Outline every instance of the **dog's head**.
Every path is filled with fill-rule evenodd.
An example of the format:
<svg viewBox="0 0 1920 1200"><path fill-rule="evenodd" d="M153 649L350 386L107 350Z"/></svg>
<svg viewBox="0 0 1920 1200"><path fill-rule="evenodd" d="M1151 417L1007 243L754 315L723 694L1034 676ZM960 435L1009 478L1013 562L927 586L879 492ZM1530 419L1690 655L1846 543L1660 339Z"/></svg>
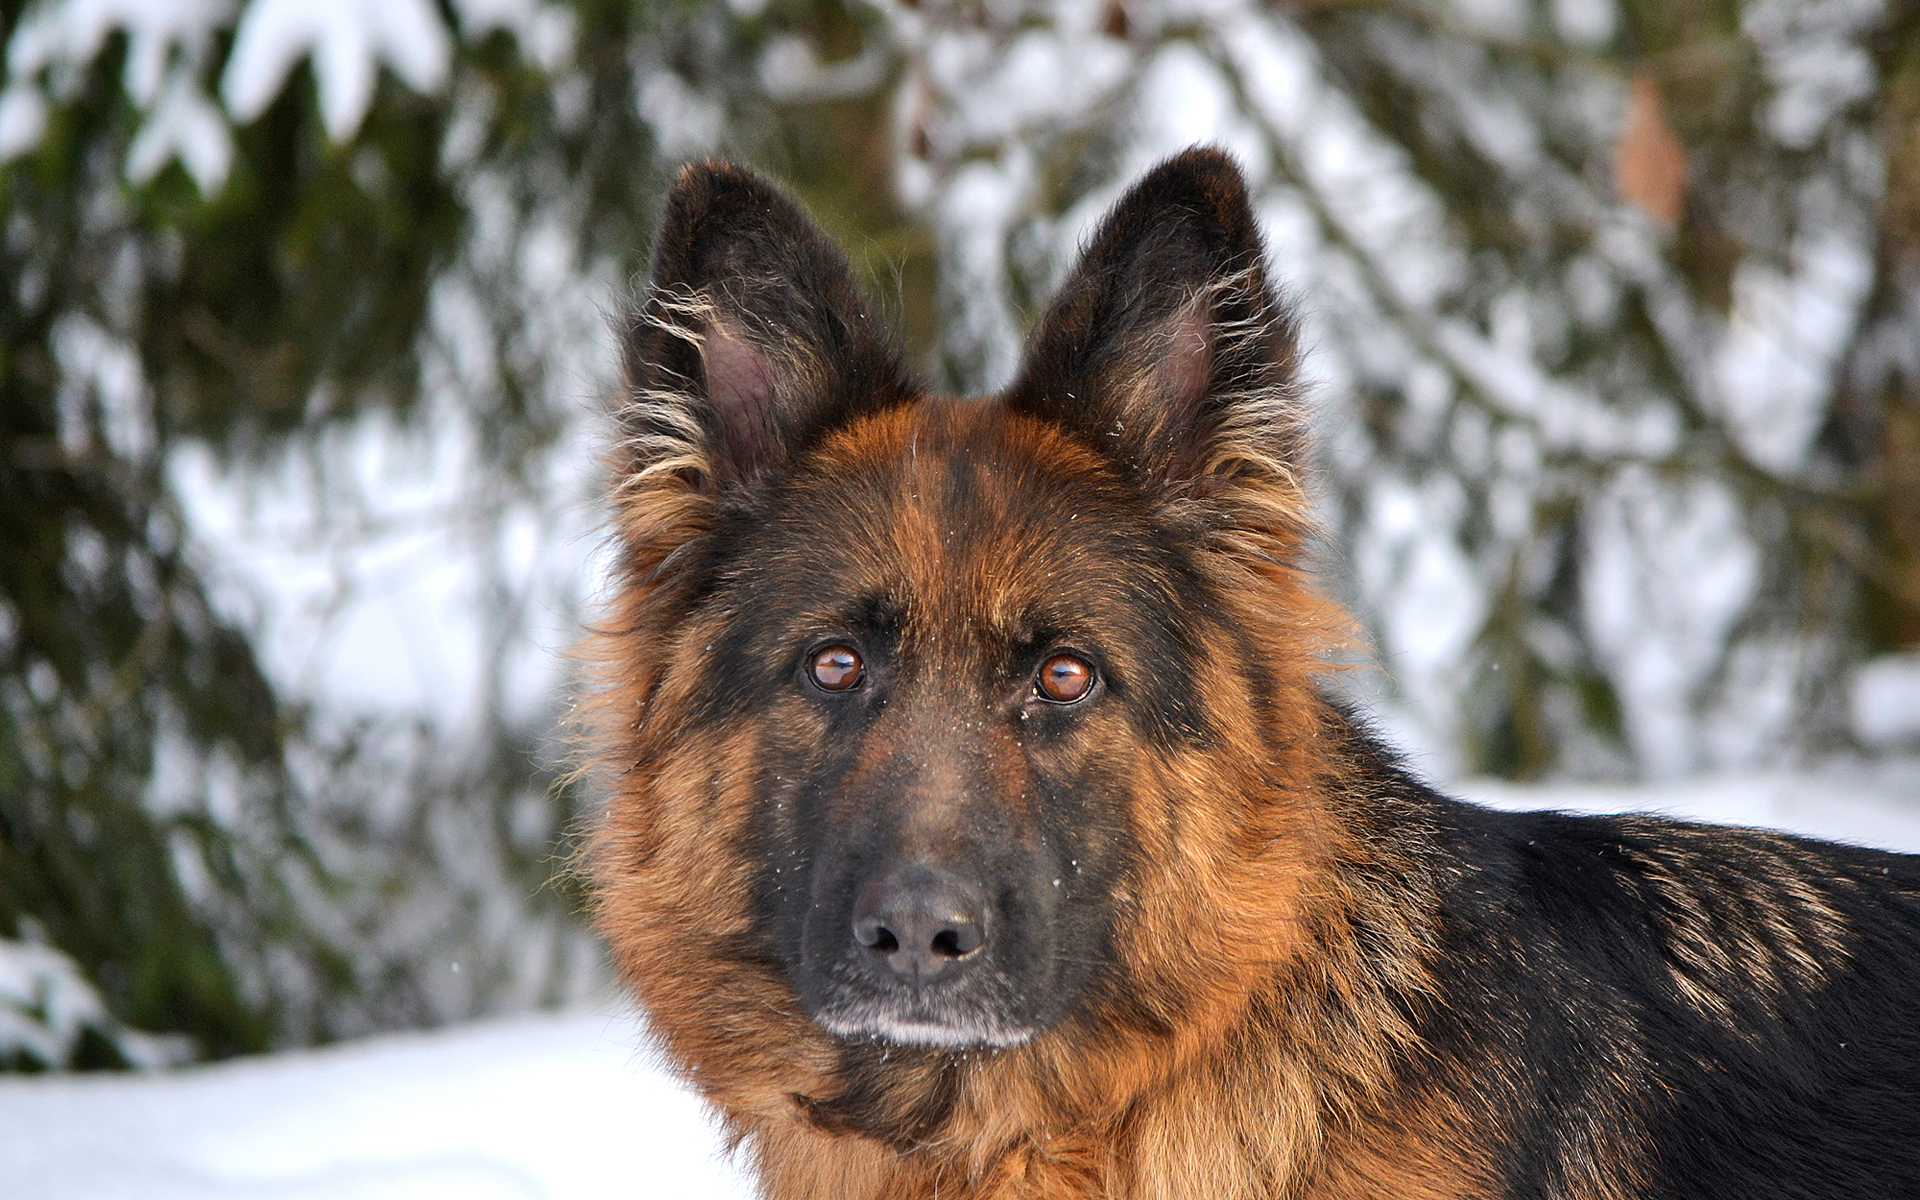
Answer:
<svg viewBox="0 0 1920 1200"><path fill-rule="evenodd" d="M1306 694L1331 619L1293 570L1310 522L1299 482L1292 325L1271 290L1243 181L1227 157L1201 149L1156 168L1114 207L1032 335L1020 375L1003 394L970 400L931 397L911 380L836 250L787 196L749 172L716 163L687 167L671 192L656 248L652 286L626 329L627 398L616 460L617 591L599 655L606 686L598 701L612 792L597 862L603 931L660 1024L664 1007L735 1031L798 1015L837 1038L931 1047L1015 1047L1087 1004L1126 1005L1138 1025L1166 1029L1213 979L1283 955L1284 930L1247 927L1297 880L1269 852L1305 819L1269 798L1290 776L1287 741L1314 737ZM687 1056L727 1050L719 1031Z"/></svg>

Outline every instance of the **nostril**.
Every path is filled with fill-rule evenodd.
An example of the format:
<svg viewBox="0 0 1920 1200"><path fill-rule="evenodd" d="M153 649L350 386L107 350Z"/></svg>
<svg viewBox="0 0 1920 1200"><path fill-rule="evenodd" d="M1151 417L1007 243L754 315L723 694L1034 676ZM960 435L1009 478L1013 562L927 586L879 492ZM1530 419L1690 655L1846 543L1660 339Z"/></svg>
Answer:
<svg viewBox="0 0 1920 1200"><path fill-rule="evenodd" d="M855 923L855 934L858 941L867 948L883 955L895 953L901 944L892 930L877 921L869 919Z"/></svg>
<svg viewBox="0 0 1920 1200"><path fill-rule="evenodd" d="M958 926L942 929L932 937L931 948L937 956L944 958L961 958L979 948L982 942L977 926L969 923Z"/></svg>

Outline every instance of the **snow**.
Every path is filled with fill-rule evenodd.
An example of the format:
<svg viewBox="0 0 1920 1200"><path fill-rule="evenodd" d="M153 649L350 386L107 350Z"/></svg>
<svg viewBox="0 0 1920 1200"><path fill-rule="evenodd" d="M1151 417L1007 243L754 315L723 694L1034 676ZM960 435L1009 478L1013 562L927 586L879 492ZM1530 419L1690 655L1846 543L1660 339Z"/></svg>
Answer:
<svg viewBox="0 0 1920 1200"><path fill-rule="evenodd" d="M145 183L176 154L202 191L209 195L225 183L233 147L224 118L201 91L195 79L213 44L215 31L233 18L232 0L49 0L30 9L6 43L7 90L0 97L0 164L35 148L47 129L48 101L41 82L58 100L69 100L83 82L82 69L100 53L116 29L127 36L122 84L127 96L149 116L129 153L128 176L136 183Z"/></svg>
<svg viewBox="0 0 1920 1200"><path fill-rule="evenodd" d="M236 30L234 47L220 86L227 108L242 122L254 120L273 102L293 66L311 53L323 119L330 137L338 143L348 140L358 129L372 101L378 66L384 61L406 84L423 93L437 92L446 82L452 53L451 39L435 8L425 0L338 0L322 5L307 0L254 0L246 9Z"/></svg>
<svg viewBox="0 0 1920 1200"><path fill-rule="evenodd" d="M0 938L0 1062L21 1058L42 1067L58 1067L68 1063L85 1033L91 1031L113 1045L129 1065L148 1069L182 1063L192 1058L189 1039L145 1034L123 1028L108 1012L105 1003L72 958L42 940L39 925L28 918L20 921L33 940L18 941Z"/></svg>
<svg viewBox="0 0 1920 1200"><path fill-rule="evenodd" d="M1510 812L1549 808L1578 813L1655 812L1688 820L1776 829L1800 835L1920 854L1920 759L1831 763L1817 770L1731 773L1631 787L1599 784L1520 785L1491 780L1467 780L1451 787L1455 795Z"/></svg>
<svg viewBox="0 0 1920 1200"><path fill-rule="evenodd" d="M449 736L478 729L496 700L508 718L527 720L542 712L560 684L596 542L589 505L594 453L589 409L578 404L567 437L527 467L543 483L529 495L510 495L484 462L483 417L454 396L451 379L414 421L375 411L317 439L318 445L284 449L258 467L222 465L204 446L175 446L165 466L222 614L257 632L259 651L272 678L295 695L321 700L334 711L428 719Z"/></svg>
<svg viewBox="0 0 1920 1200"><path fill-rule="evenodd" d="M33 150L47 130L48 93L65 102L79 89L84 72L118 30L127 36L122 89L147 118L128 154L126 173L134 184L145 184L176 156L204 195L211 196L225 184L234 151L229 122L250 123L270 106L300 62L311 61L322 119L330 139L343 144L356 134L369 111L383 66L414 91L437 94L447 85L454 59L454 36L431 0L48 0L30 8L6 42L6 89L0 93L0 164ZM510 33L533 62L552 72L571 59L576 25L569 9L532 0L457 0L452 6L461 35L475 41L498 29ZM216 82L224 113L204 85L220 34L232 30L232 48Z"/></svg>
<svg viewBox="0 0 1920 1200"><path fill-rule="evenodd" d="M1773 134L1789 147L1804 148L1812 144L1842 109L1871 95L1876 84L1873 63L1857 39L1885 19L1885 0L1762 0L1745 6L1740 19L1743 30L1761 51L1762 60L1776 88L1769 114Z"/></svg>
<svg viewBox="0 0 1920 1200"><path fill-rule="evenodd" d="M641 1026L630 1016L605 1011L524 1016L262 1058L146 1074L0 1078L0 1163L5 1163L10 1194L58 1200L207 1200L236 1196L337 1200L641 1197L746 1197L751 1190L695 1096L648 1057ZM1920 758L1876 763L1833 764L1811 772L1731 775L1644 787L1585 785L1525 786L1482 780L1460 784L1459 795L1506 810L1553 808L1582 812L1648 810L1697 819L1748 824L1920 853Z"/></svg>
<svg viewBox="0 0 1920 1200"><path fill-rule="evenodd" d="M1603 47L1613 39L1617 25L1618 14L1612 0L1553 0L1551 10L1554 27L1561 37L1578 46L1595 48Z"/></svg>
<svg viewBox="0 0 1920 1200"><path fill-rule="evenodd" d="M204 196L211 197L223 186L229 174L234 148L227 123L217 107L204 94L189 71L177 70L170 77L164 94L154 107L127 152L126 176L138 186L151 181L169 162L177 158Z"/></svg>
<svg viewBox="0 0 1920 1200"><path fill-rule="evenodd" d="M724 131L725 111L721 103L702 94L670 69L645 74L636 91L636 110L654 129L660 156L669 161L711 152L718 144Z"/></svg>
<svg viewBox="0 0 1920 1200"><path fill-rule="evenodd" d="M1794 242L1790 272L1761 261L1742 261L1734 270L1731 284L1733 307L1727 331L1718 344L1715 362L1724 414L1731 431L1754 462L1785 477L1802 467L1827 415L1836 367L1848 346L1873 281L1874 230L1863 220L1849 227L1832 211L1818 211L1809 217L1814 229Z"/></svg>
<svg viewBox="0 0 1920 1200"><path fill-rule="evenodd" d="M13 85L0 92L0 163L5 163L28 152L37 146L44 132L47 118L47 103L39 91L31 86Z"/></svg>
<svg viewBox="0 0 1920 1200"><path fill-rule="evenodd" d="M52 71L56 92L77 81L72 72L93 60L116 30L126 33L127 49L122 83L131 99L143 107L151 105L158 96L167 63L177 55L197 63L211 44L213 30L231 18L234 6L229 0L171 0L167 4L146 0L49 0L34 7L15 29L7 44L6 67L13 81Z"/></svg>
<svg viewBox="0 0 1920 1200"><path fill-rule="evenodd" d="M573 1013L498 1020L427 1033L392 1035L319 1050L141 1076L52 1076L0 1079L0 1163L6 1163L7 1193L51 1200L187 1200L238 1196L320 1200L518 1200L541 1197L723 1198L749 1195L695 1096L646 1062L635 1020L603 1013Z"/></svg>
<svg viewBox="0 0 1920 1200"><path fill-rule="evenodd" d="M1858 670L1853 680L1851 695L1854 728L1860 739L1872 745L1890 748L1900 743L1920 740L1920 651L1889 655L1869 661Z"/></svg>
<svg viewBox="0 0 1920 1200"><path fill-rule="evenodd" d="M1586 530L1591 549L1583 585L1588 632L1614 680L1630 740L1647 770L1656 777L1675 777L1700 768L1704 747L1694 731L1674 716L1692 711L1713 670L1721 647L1762 581L1760 553L1746 534L1738 501L1727 486L1709 478L1669 480L1642 466L1622 470L1589 508Z"/></svg>
<svg viewBox="0 0 1920 1200"><path fill-rule="evenodd" d="M1377 650L1395 685L1417 710L1384 713L1398 740L1420 750L1433 772L1450 777L1458 770L1457 740L1452 729L1436 729L1417 714L1448 712L1447 698L1463 688L1465 654L1484 621L1486 601L1472 564L1451 532L1451 521L1464 500L1455 480L1437 475L1415 487L1398 478L1380 477L1370 490L1371 518L1364 537L1355 540L1354 569L1365 594L1380 599L1383 632ZM1371 701L1399 709L1390 696L1373 696Z"/></svg>

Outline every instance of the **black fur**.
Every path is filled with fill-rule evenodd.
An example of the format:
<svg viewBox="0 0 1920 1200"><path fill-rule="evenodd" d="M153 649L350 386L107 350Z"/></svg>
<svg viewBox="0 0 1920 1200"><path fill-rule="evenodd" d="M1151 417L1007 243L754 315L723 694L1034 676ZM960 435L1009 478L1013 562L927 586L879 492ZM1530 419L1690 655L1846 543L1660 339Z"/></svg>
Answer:
<svg viewBox="0 0 1920 1200"><path fill-rule="evenodd" d="M1434 895L1441 935L1430 964L1439 990L1416 1007L1425 1056L1404 1063L1405 1083L1465 1077L1500 1081L1479 1094L1502 1137L1492 1149L1500 1194L1518 1200L1573 1191L1563 1171L1569 1134L1592 1140L1602 1175L1643 1169L1645 1182L1620 1194L1667 1200L1815 1200L1920 1196L1920 858L1761 831L1695 825L1656 817L1497 812L1446 798L1412 777L1349 716L1352 758L1370 766L1374 833L1418 848L1431 879L1446 881ZM1711 1003L1690 1002L1675 982L1688 975ZM1728 954L1724 966L1696 964L1709 946Z"/></svg>

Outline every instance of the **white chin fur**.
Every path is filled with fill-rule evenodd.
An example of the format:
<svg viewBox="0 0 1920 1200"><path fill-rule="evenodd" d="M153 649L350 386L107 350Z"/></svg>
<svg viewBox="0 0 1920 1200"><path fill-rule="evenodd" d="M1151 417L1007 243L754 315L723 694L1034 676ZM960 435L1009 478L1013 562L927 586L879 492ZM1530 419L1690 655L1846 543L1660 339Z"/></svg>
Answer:
<svg viewBox="0 0 1920 1200"><path fill-rule="evenodd" d="M1036 1030L1022 1027L1010 1027L998 1023L917 1021L878 1014L851 1015L839 1014L821 1014L816 1021L834 1035L846 1038L876 1038L893 1044L954 1049L979 1048L1004 1049L1019 1046L1031 1039Z"/></svg>

